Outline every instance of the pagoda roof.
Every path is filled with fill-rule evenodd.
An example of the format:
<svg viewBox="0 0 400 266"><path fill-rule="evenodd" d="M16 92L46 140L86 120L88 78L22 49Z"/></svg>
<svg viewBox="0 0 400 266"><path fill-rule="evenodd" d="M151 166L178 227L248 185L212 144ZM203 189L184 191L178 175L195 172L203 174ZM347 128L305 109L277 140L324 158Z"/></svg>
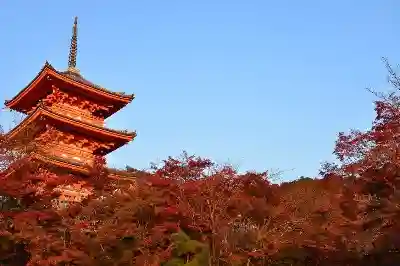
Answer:
<svg viewBox="0 0 400 266"><path fill-rule="evenodd" d="M43 118L51 120L60 126L65 127L73 128L77 132L81 131L83 135L87 135L96 136L97 139L109 140L116 141L116 145L113 150L114 150L134 139L136 135L136 132L132 132L116 130L111 129L84 122L80 120L65 116L58 113L52 111L44 107L39 106L30 114L19 124L14 128L6 134L6 138L12 139L22 130L27 126L32 124L39 119Z"/></svg>
<svg viewBox="0 0 400 266"><path fill-rule="evenodd" d="M50 163L58 167L63 168L69 169L79 173L87 174L91 173L87 164L78 161L60 157L41 154L39 153L33 153L29 156L32 158L46 163ZM126 180L135 181L135 174L125 171L118 170L111 168L107 168L109 173L109 177L115 179L121 179Z"/></svg>
<svg viewBox="0 0 400 266"><path fill-rule="evenodd" d="M29 161L36 161L51 165L61 169L65 169L71 172L86 175L90 174L90 166L84 163L77 161L65 158L38 153L35 152L28 155ZM123 180L133 182L135 182L135 174L126 171L118 170L111 168L107 168L108 172L108 176L112 179ZM18 171L18 168L12 167L5 171L6 175L12 174L13 172Z"/></svg>
<svg viewBox="0 0 400 266"><path fill-rule="evenodd" d="M90 173L90 167L84 163L59 157L53 156L44 155L36 153L32 155L32 158L46 163L50 163L58 167L68 169L78 173L86 174L86 175ZM112 179L124 180L126 181L135 182L135 174L125 171L121 171L111 168L107 168L108 172L108 176Z"/></svg>
<svg viewBox="0 0 400 266"><path fill-rule="evenodd" d="M89 169L87 165L81 162L70 160L64 158L36 153L32 153L29 157L33 160L37 160L54 165L60 168L65 168L74 172L80 173L87 174L89 173Z"/></svg>
<svg viewBox="0 0 400 266"><path fill-rule="evenodd" d="M134 94L126 94L122 92L113 92L91 82L86 79L77 71L68 70L66 71L57 71L52 65L46 61L44 65L40 71L32 81L15 96L10 100L5 100L5 106L12 109L25 113L27 112L20 103L28 100L25 98L32 98L29 102L35 103L46 95L46 91L41 91L42 87L39 85L49 80L53 80L58 82L65 83L79 89L79 91L73 90L76 93L82 93L101 100L115 104L118 107L112 112L115 112L122 108L134 99ZM112 113L107 114L109 117Z"/></svg>

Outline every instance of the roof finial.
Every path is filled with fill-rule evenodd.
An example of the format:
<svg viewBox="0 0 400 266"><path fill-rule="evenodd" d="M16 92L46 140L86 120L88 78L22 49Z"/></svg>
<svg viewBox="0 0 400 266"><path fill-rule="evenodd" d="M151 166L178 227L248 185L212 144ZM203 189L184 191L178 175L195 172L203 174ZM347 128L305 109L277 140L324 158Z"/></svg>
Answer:
<svg viewBox="0 0 400 266"><path fill-rule="evenodd" d="M78 31L77 27L78 17L75 17L72 34L70 47L68 65L68 71L79 73L79 71L76 67L77 51L77 35Z"/></svg>

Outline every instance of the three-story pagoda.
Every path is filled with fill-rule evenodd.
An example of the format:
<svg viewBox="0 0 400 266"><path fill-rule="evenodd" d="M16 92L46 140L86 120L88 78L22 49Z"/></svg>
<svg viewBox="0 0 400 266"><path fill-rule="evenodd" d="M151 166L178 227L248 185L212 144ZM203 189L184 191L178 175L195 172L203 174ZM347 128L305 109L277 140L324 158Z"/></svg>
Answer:
<svg viewBox="0 0 400 266"><path fill-rule="evenodd" d="M47 62L43 66L41 70L33 80L13 98L5 102L5 106L10 109L27 115L23 121L7 133L6 138L11 141L15 139L20 139L24 136L29 136L29 141L35 144L35 149L27 155L30 159L44 163L50 169L70 173L84 175L88 173L88 166L93 165L96 156L104 156L133 140L137 135L133 132L112 130L104 126L104 120L123 108L134 99L134 95L129 95L109 91L83 78L76 65L77 61L77 18L75 18L69 54L68 67L66 71L58 71Z"/></svg>

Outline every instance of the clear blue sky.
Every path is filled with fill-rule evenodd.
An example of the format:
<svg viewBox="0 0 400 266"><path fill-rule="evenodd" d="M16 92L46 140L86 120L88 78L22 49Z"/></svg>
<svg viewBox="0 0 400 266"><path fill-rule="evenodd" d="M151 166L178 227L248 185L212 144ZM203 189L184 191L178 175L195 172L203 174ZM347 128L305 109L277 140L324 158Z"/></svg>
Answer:
<svg viewBox="0 0 400 266"><path fill-rule="evenodd" d="M0 28L2 35L0 46L0 100L10 99L32 79L47 60L59 70L66 68L73 16L79 16L79 44L78 67L86 78L109 89L136 94L136 99L130 105L110 119L106 125L112 128L137 130L138 135L135 141L108 157L112 166L122 167L126 164L139 168L147 168L150 162L156 162L170 155L179 155L182 150L214 159L218 162L229 162L243 170L285 169L282 179L289 180L301 175L316 176L321 160L333 160L332 152L337 133L352 128L366 129L370 126L373 115L373 98L364 87L373 87L383 90L388 88L385 78L386 71L379 58L386 55L394 63L400 63L399 29L400 19L400 0L276 1L261 0L143 1L38 1L6 0L0 2ZM7 129L11 124L11 115L2 111L0 121Z"/></svg>

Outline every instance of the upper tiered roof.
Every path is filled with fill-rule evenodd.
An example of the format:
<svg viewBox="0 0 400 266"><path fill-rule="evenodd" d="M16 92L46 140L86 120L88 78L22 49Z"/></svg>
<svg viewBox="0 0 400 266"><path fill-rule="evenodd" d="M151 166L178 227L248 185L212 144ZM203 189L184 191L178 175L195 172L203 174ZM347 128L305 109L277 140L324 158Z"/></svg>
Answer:
<svg viewBox="0 0 400 266"><path fill-rule="evenodd" d="M15 96L11 100L5 101L6 107L26 114L28 112L42 99L49 93L52 91L52 85L55 85L74 94L81 95L95 102L99 102L110 105L110 109L102 114L105 119L131 102L134 98L133 94L128 95L122 92L113 92L91 82L84 78L80 73L76 66L77 52L77 18L75 18L75 23L74 23L68 62L68 69L65 71L59 71L46 61L41 70L33 80Z"/></svg>

